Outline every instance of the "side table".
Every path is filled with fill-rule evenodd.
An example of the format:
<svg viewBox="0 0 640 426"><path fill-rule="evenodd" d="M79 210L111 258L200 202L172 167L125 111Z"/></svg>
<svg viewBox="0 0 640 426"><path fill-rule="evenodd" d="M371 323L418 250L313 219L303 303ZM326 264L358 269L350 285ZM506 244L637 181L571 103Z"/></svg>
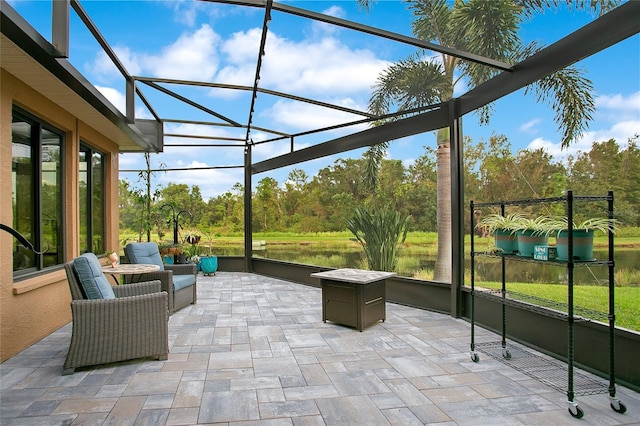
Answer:
<svg viewBox="0 0 640 426"><path fill-rule="evenodd" d="M116 283L116 284L120 284L118 280L117 275L141 275L145 273L154 272L159 270L161 268L157 265L151 264L118 264L115 268L110 265L103 266L102 269L103 273L111 275Z"/></svg>
<svg viewBox="0 0 640 426"><path fill-rule="evenodd" d="M343 325L354 327L360 331L380 320L386 321L386 300L385 279L396 274L389 272L371 271L346 268L322 272L313 273L309 276L321 279L322 297L322 318L324 322L328 320Z"/></svg>

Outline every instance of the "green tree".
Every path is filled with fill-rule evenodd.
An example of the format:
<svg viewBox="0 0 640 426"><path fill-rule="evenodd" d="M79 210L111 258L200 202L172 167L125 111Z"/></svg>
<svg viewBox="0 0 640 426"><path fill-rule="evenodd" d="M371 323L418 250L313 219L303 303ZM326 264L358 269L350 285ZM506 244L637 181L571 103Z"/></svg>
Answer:
<svg viewBox="0 0 640 426"><path fill-rule="evenodd" d="M500 1L472 0L451 2L446 0L409 0L409 7L413 13L412 32L417 38L509 63L514 63L532 53L538 48L535 44L523 45L518 33L522 22L526 18L563 3L559 0L540 0ZM442 53L440 61L431 60L427 51L419 51L407 58L392 65L379 76L369 103L369 111L380 115L390 112L394 106L401 111L435 104L452 99L455 84L464 79L470 87L474 87L497 74L497 70ZM550 102L555 114L555 121L562 133L562 145L566 146L582 133L594 110L594 101L591 94L592 84L573 67L568 67L531 84L526 91L533 91L538 100ZM451 211L449 129L440 129L437 133L437 159L438 165L437 194L438 252L434 275L437 280L451 282ZM579 1L576 7L606 10L615 5L611 0L595 1L588 3ZM386 151L388 142L371 148L367 158L376 160L383 157L375 152ZM487 106L479 110L480 121L487 124L491 107ZM373 0L358 0L368 11ZM376 167L369 167L368 171L374 171Z"/></svg>
<svg viewBox="0 0 640 426"><path fill-rule="evenodd" d="M256 189L255 200L253 204L253 229L258 232L263 231L278 230L279 222L282 217L282 210L280 204L280 200L278 182L274 179L270 177L265 177L258 182Z"/></svg>
<svg viewBox="0 0 640 426"><path fill-rule="evenodd" d="M615 201L614 205L616 217L625 225L639 225L638 209L640 194L637 183L640 178L640 152L636 137L628 141L627 149L621 150L619 144L613 139L602 142L594 142L589 152L579 153L575 159L571 158L569 162L569 168L568 189L572 189L577 195L605 195L609 190L614 191ZM605 205L591 204L583 208L582 213L589 217L606 217L606 209Z"/></svg>
<svg viewBox="0 0 640 426"><path fill-rule="evenodd" d="M402 197L406 200L407 211L412 217L411 225L413 229L421 231L436 231L436 172L436 159L434 150L425 146L425 153L416 159L414 163L409 166L407 173L407 184L404 186L405 192Z"/></svg>

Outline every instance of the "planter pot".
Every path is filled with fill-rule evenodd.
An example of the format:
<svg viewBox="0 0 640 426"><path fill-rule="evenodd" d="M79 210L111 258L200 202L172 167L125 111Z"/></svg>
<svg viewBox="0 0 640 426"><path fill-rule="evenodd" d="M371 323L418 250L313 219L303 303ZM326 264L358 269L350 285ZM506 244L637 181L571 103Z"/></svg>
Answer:
<svg viewBox="0 0 640 426"><path fill-rule="evenodd" d="M164 255L163 258L163 262L168 265L170 265L174 263L174 256L172 255Z"/></svg>
<svg viewBox="0 0 640 426"><path fill-rule="evenodd" d="M548 235L537 235L534 230L525 230L523 231L517 231L518 251L518 256L525 257L534 257L535 245L548 245Z"/></svg>
<svg viewBox="0 0 640 426"><path fill-rule="evenodd" d="M593 242L594 230L574 229L573 232L573 259L585 261L593 260ZM556 236L557 256L558 260L568 261L568 231L564 230L559 232Z"/></svg>
<svg viewBox="0 0 640 426"><path fill-rule="evenodd" d="M494 234L495 245L503 254L514 254L518 252L518 245L517 236L507 229L495 229Z"/></svg>
<svg viewBox="0 0 640 426"><path fill-rule="evenodd" d="M186 264L187 262L187 258L185 253L181 253L177 255L176 263L179 264Z"/></svg>
<svg viewBox="0 0 640 426"><path fill-rule="evenodd" d="M217 256L202 256L200 259L200 266L202 271L204 275L209 275L214 274L217 270L218 265L218 261Z"/></svg>

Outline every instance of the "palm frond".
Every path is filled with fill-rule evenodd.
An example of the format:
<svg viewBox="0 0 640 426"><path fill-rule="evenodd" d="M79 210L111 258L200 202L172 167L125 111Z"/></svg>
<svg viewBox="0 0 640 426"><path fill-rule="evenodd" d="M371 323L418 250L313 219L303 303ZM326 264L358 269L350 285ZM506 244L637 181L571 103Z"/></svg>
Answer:
<svg viewBox="0 0 640 426"><path fill-rule="evenodd" d="M600 16L612 10L620 4L620 0L515 0L514 2L522 8L522 12L525 17L530 17L536 14L544 12L546 10L559 8L563 4L571 10L587 10Z"/></svg>
<svg viewBox="0 0 640 426"><path fill-rule="evenodd" d="M551 101L551 106L555 113L554 120L562 134L562 147L565 148L580 137L587 128L595 110L595 101L593 97L593 83L587 78L575 67L567 67L543 78L527 88L525 94L532 87L538 101L547 102Z"/></svg>

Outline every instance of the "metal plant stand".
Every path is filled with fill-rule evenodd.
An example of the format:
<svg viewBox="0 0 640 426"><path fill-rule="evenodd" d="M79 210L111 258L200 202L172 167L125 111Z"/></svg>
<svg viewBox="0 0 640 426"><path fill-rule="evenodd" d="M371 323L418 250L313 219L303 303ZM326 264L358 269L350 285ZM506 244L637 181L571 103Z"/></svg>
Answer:
<svg viewBox="0 0 640 426"><path fill-rule="evenodd" d="M615 375L615 362L614 249L614 238L612 230L608 231L608 259L604 260L576 261L573 255L573 242L572 231L574 201L606 201L608 205L608 218L613 221L613 192L609 191L607 196L583 197L574 196L571 190L563 197L474 204L471 200L470 206L471 240L471 300L470 307L471 329L471 359L475 362L480 362L479 352L499 361L561 392L566 391L568 410L573 417L582 418L584 413L575 400L576 396L609 393L610 407L618 413L626 413L626 406L616 398ZM544 203L564 203L569 225L568 246L568 261L538 260L510 254L494 252L476 252L474 247L475 211L479 207L499 206L505 216L505 206L542 204ZM567 322L567 355L566 364L557 360L543 357L513 345L507 345L507 309L509 305L543 314L550 317L561 318ZM555 302L529 295L508 291L505 276L507 260L552 264L567 268L567 303ZM584 374L574 371L574 322L579 321L589 321L598 320L609 324L609 386ZM608 281L609 299L608 314L574 306L574 267L601 265L608 268ZM475 300L476 296L500 302L502 321L501 338L500 342L475 343ZM475 289L475 260L476 256L500 257L502 282L500 290Z"/></svg>

